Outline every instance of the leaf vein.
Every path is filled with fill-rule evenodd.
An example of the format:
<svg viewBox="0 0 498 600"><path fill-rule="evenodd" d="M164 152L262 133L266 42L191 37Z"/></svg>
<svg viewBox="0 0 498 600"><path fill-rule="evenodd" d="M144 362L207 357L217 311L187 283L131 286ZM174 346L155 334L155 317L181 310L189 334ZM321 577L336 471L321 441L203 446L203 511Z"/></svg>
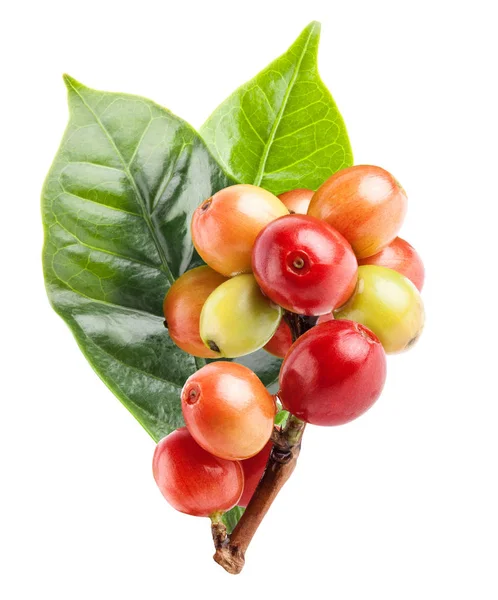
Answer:
<svg viewBox="0 0 498 600"><path fill-rule="evenodd" d="M184 142L181 147L175 158L172 166L169 172L166 171L160 184L157 191L152 203L151 210L151 216L155 211L159 201L164 192L167 188L171 181L175 173L176 166L184 149L189 145L187 142Z"/></svg>
<svg viewBox="0 0 498 600"><path fill-rule="evenodd" d="M75 233L71 231L60 222L57 215L52 211L57 225L60 227L75 239L78 244L89 249L106 254L112 255L127 261L143 265L164 274L160 266L150 263L134 258L111 251L107 249L99 248L82 241ZM72 244L69 244L65 246L57 249L57 250L54 254L54 256L61 250L67 247Z"/></svg>
<svg viewBox="0 0 498 600"><path fill-rule="evenodd" d="M102 203L95 200L90 199L68 191L64 186L60 180L58 180L63 190L64 191L54 197L54 201L55 200L64 194L68 195L83 201L107 208L114 211L119 212L142 219L144 218L141 214L130 211L120 208ZM96 185L93 189L96 189Z"/></svg>
<svg viewBox="0 0 498 600"><path fill-rule="evenodd" d="M151 118L144 129L138 141L131 157L127 164L127 168L129 168L133 162L138 151L139 147L142 142L144 137L148 131L154 119L152 118Z"/></svg>
<svg viewBox="0 0 498 600"><path fill-rule="evenodd" d="M66 165L75 164L84 164L102 168L113 170L125 174L124 170L119 168L101 164L89 161L65 161Z"/></svg>
<svg viewBox="0 0 498 600"><path fill-rule="evenodd" d="M263 179L266 164L273 141L290 97L291 92L297 79L303 59L309 45L313 33L311 30L301 53L297 64L288 86L281 105L278 112L271 129L269 137L266 143L255 178L254 185L259 186Z"/></svg>
<svg viewBox="0 0 498 600"><path fill-rule="evenodd" d="M270 172L267 172L266 175L270 175L278 173L284 171L293 166L300 163L310 159L314 155L330 147L335 146L339 149L343 149L343 146L335 141L327 145L322 146L311 153L307 156L301 158L293 163L286 165L285 166Z"/></svg>
<svg viewBox="0 0 498 600"><path fill-rule="evenodd" d="M71 81L69 81L71 87L81 100L84 105L92 115L108 139L120 161L123 165L123 169L134 190L143 212L143 217L147 224L152 238L160 256L167 276L170 282L173 283L175 279L169 266L164 249L158 237L153 224L147 211L145 201L121 153L118 148L114 139L101 120L91 107L86 101L82 94L75 87Z"/></svg>
<svg viewBox="0 0 498 600"><path fill-rule="evenodd" d="M241 112L245 118L251 129L264 146L265 142L261 136L257 131L246 113L241 103Z"/></svg>

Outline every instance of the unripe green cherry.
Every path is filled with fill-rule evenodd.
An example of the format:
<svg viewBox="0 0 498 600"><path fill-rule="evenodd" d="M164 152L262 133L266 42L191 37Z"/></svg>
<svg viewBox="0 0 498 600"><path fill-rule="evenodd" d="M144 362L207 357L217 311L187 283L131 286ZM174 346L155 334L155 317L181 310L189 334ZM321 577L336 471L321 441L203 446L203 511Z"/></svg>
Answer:
<svg viewBox="0 0 498 600"><path fill-rule="evenodd" d="M369 328L378 337L387 353L395 353L405 350L417 340L423 328L424 320L424 311L421 297L415 285L400 273L385 267L368 265L358 267L358 282L356 292L346 304L334 313L336 319L346 319L358 322Z"/></svg>
<svg viewBox="0 0 498 600"><path fill-rule="evenodd" d="M231 358L242 356L258 350L270 340L278 327L282 316L282 309L271 302L267 297L263 295L253 275L245 274L231 278L213 291L206 301L202 310L200 320L200 334L204 344L219 356Z"/></svg>

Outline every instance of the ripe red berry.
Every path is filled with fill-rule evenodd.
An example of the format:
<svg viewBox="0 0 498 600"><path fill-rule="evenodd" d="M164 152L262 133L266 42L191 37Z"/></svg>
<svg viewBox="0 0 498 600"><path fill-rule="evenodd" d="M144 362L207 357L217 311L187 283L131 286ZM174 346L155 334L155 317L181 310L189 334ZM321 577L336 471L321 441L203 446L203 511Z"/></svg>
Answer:
<svg viewBox="0 0 498 600"><path fill-rule="evenodd" d="M256 186L241 184L225 188L201 204L194 213L191 227L193 243L199 254L208 265L221 274L228 276L251 272L251 253L254 242L258 234L269 222L289 212L279 199L269 192Z"/></svg>
<svg viewBox="0 0 498 600"><path fill-rule="evenodd" d="M254 274L261 289L272 301L290 311L306 315L319 315L327 313L344 304L354 291L357 275L357 262L351 247L341 234L325 223L313 217L295 214L282 217L272 222L260 233L254 245L252 262Z"/></svg>
<svg viewBox="0 0 498 600"><path fill-rule="evenodd" d="M424 267L421 258L412 246L407 242L398 236L388 245L378 253L372 256L358 261L359 265L373 265L386 267L396 271L406 277L421 291L423 286L425 276Z"/></svg>
<svg viewBox="0 0 498 600"><path fill-rule="evenodd" d="M260 452L271 436L276 408L274 399L256 375L245 366L232 362L218 361L205 366L187 380L181 394L183 416L188 429L198 444L213 455L230 460L240 460L249 458Z"/></svg>
<svg viewBox="0 0 498 600"><path fill-rule="evenodd" d="M259 453L252 457L240 463L243 469L244 475L244 489L241 497L238 503L239 506L246 507L254 493L265 470L273 445L270 440Z"/></svg>
<svg viewBox="0 0 498 600"><path fill-rule="evenodd" d="M339 231L349 242L358 258L364 258L376 254L396 237L406 214L407 206L407 198L404 190L392 175L380 167L365 165L360 165L341 170L328 179L316 192L311 201L308 213L327 222Z"/></svg>
<svg viewBox="0 0 498 600"><path fill-rule="evenodd" d="M286 321L282 319L277 330L271 339L264 347L265 350L271 354L279 358L284 358L292 344L293 344L291 331Z"/></svg>
<svg viewBox="0 0 498 600"><path fill-rule="evenodd" d="M319 425L338 425L346 423L358 417L371 407L381 393L386 375L386 362L384 350L379 340L368 328L351 321L337 321L333 320L316 326L299 338L289 351L282 365L280 376L280 390L278 394L284 408L306 422Z"/></svg>
<svg viewBox="0 0 498 600"><path fill-rule="evenodd" d="M299 214L307 214L311 199L314 193L312 190L302 188L289 191L279 195L278 197L287 208L291 212Z"/></svg>
<svg viewBox="0 0 498 600"><path fill-rule="evenodd" d="M217 458L200 447L195 441L186 428L181 428L168 435L157 444L153 459L153 474L156 482L165 499L178 511L195 516L209 516L215 512L228 510L237 504L242 493L244 485L243 471L240 463Z"/></svg>
<svg viewBox="0 0 498 600"><path fill-rule="evenodd" d="M215 358L219 355L207 347L200 337L200 315L205 302L212 292L219 286L228 280L208 266L201 266L185 273L173 283L164 300L163 310L170 337L182 350L197 357L210 358Z"/></svg>

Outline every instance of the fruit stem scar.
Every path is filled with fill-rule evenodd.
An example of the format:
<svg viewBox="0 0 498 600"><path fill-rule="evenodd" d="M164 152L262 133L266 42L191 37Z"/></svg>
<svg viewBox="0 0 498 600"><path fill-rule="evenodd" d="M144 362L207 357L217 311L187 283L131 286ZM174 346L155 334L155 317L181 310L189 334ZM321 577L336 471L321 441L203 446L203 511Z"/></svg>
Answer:
<svg viewBox="0 0 498 600"><path fill-rule="evenodd" d="M212 198L210 198L204 202L200 207L202 212L204 212L208 210L212 202Z"/></svg>
<svg viewBox="0 0 498 600"><path fill-rule="evenodd" d="M370 342L376 342L378 341L372 333L372 332L362 325L358 323L356 323L356 329L364 338Z"/></svg>
<svg viewBox="0 0 498 600"><path fill-rule="evenodd" d="M220 349L216 343L212 340L208 340L207 343L208 347L213 351L217 353L221 353Z"/></svg>
<svg viewBox="0 0 498 600"><path fill-rule="evenodd" d="M195 404L198 400L200 397L200 390L198 386L194 384L188 391L186 395L185 400L188 404Z"/></svg>

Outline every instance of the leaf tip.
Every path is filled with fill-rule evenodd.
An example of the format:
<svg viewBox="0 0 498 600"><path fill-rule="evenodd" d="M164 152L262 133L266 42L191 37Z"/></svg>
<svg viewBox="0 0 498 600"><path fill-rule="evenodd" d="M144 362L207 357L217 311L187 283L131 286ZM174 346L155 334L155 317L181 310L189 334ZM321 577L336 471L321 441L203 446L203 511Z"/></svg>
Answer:
<svg viewBox="0 0 498 600"><path fill-rule="evenodd" d="M305 34L309 36L314 36L319 37L321 29L321 23L318 21L311 21L304 29L302 33L303 34Z"/></svg>
<svg viewBox="0 0 498 600"><path fill-rule="evenodd" d="M297 46L299 47L305 45L311 48L317 48L319 41L320 37L321 23L317 21L312 21L304 28L292 46Z"/></svg>
<svg viewBox="0 0 498 600"><path fill-rule="evenodd" d="M68 90L74 89L82 86L82 84L65 72L63 75L63 80Z"/></svg>
<svg viewBox="0 0 498 600"><path fill-rule="evenodd" d="M317 33L320 32L321 28L321 24L319 21L313 20L315 21L310 22L307 27L306 29L308 29L312 30Z"/></svg>

